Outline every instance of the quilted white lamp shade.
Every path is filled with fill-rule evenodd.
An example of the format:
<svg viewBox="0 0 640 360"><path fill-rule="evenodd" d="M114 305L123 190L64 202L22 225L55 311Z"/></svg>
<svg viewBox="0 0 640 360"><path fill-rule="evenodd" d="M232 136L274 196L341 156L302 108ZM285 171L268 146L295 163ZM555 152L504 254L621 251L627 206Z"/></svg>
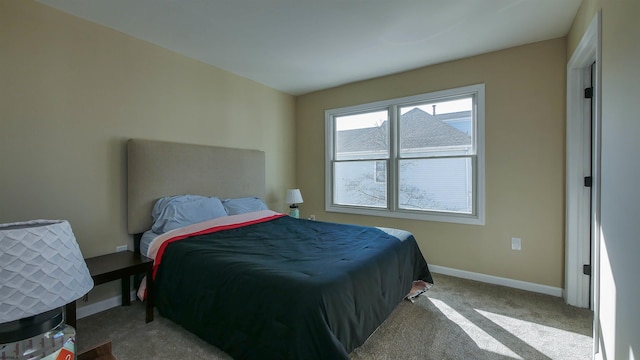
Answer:
<svg viewBox="0 0 640 360"><path fill-rule="evenodd" d="M69 223L64 220L36 220L27 222L0 224L0 324L40 314L63 306L82 297L92 289L93 282Z"/></svg>
<svg viewBox="0 0 640 360"><path fill-rule="evenodd" d="M290 189L286 191L285 203L290 204L294 204L303 203L303 199L301 195L301 193L299 189Z"/></svg>

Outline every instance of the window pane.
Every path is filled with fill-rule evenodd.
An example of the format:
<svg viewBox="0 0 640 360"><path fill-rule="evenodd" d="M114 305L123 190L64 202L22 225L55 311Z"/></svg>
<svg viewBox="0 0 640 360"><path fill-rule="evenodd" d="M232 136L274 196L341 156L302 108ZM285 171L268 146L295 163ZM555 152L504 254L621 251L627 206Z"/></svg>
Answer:
<svg viewBox="0 0 640 360"><path fill-rule="evenodd" d="M376 182L376 167L377 161L351 161L349 162L339 162L334 164L334 203L341 205L350 205L380 207L387 207L387 187L386 182Z"/></svg>
<svg viewBox="0 0 640 360"><path fill-rule="evenodd" d="M473 97L469 96L458 100L424 103L401 107L399 129L400 153L401 157L414 157L460 155L471 154L472 149L473 123L472 115Z"/></svg>
<svg viewBox="0 0 640 360"><path fill-rule="evenodd" d="M387 158L389 155L389 131L388 110L353 115L341 116L335 116L335 127L336 131L335 144L336 160Z"/></svg>
<svg viewBox="0 0 640 360"><path fill-rule="evenodd" d="M399 168L399 208L404 209L458 212L472 214L472 158L447 158L445 159L415 159L401 160Z"/></svg>

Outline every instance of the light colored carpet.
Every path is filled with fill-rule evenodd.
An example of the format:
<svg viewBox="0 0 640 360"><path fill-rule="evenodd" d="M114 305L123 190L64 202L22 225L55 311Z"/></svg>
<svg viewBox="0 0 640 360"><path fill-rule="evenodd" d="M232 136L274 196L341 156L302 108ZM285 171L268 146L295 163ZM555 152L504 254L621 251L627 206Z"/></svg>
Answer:
<svg viewBox="0 0 640 360"><path fill-rule="evenodd" d="M591 359L592 343L592 313L588 310L567 306L560 298L458 278L434 274L435 287L417 298L416 303L402 302L391 315L370 337L365 343L350 354L353 360L448 359L569 359L574 360ZM77 349L81 350L111 338L113 345L113 353L119 360L156 359L231 359L231 357L170 321L156 314L154 322L145 325L143 304L136 302L128 307L118 307L77 321Z"/></svg>

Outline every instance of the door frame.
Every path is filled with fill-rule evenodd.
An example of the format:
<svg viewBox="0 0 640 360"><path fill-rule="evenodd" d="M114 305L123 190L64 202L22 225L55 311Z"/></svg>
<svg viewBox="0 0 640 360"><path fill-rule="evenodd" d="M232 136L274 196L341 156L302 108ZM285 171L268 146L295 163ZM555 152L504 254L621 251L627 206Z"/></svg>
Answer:
<svg viewBox="0 0 640 360"><path fill-rule="evenodd" d="M598 12L587 29L567 65L567 113L566 136L566 197L565 242L565 283L564 296L567 303L574 306L586 308L591 307L595 311L598 303L599 237L600 161L601 89L601 12ZM594 90L593 122L591 134L592 153L585 152L585 144L588 140L585 119L587 113L584 104L584 82L588 73L584 70L591 67L592 62L596 63L593 81ZM592 302L590 306L589 279L582 273L582 264L591 263ZM592 175L592 184L591 191L583 186L584 176ZM591 255L585 238L589 236L589 228L592 235L592 248ZM592 159L590 173L587 167L590 155Z"/></svg>

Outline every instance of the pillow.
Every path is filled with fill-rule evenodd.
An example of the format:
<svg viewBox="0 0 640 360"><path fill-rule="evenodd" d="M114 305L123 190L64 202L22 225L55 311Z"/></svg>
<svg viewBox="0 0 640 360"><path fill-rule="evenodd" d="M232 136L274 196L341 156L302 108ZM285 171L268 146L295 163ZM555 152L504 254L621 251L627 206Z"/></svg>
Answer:
<svg viewBox="0 0 640 360"><path fill-rule="evenodd" d="M152 227L152 231L156 233L161 234L177 228L228 215L227 214L221 202L217 197L209 197L194 195L178 195L161 198L157 201L152 210L152 217L154 221Z"/></svg>
<svg viewBox="0 0 640 360"><path fill-rule="evenodd" d="M225 199L222 203L228 215L235 215L264 210L270 210L265 203L261 198L255 197L244 197L242 198Z"/></svg>

